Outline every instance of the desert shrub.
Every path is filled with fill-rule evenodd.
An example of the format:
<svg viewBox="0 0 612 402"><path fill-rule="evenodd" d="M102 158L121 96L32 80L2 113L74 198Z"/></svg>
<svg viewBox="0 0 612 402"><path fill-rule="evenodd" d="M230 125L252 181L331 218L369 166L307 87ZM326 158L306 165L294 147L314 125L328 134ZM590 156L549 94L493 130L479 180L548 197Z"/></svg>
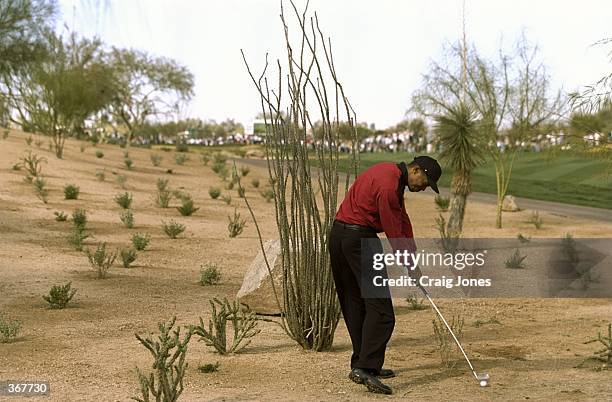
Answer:
<svg viewBox="0 0 612 402"><path fill-rule="evenodd" d="M104 153L100 150L97 150L95 154L96 157L98 158L102 158L104 157Z"/></svg>
<svg viewBox="0 0 612 402"><path fill-rule="evenodd" d="M505 262L505 266L506 268L515 269L521 269L525 268L525 266L524 261L527 256L521 256L518 247L514 252Z"/></svg>
<svg viewBox="0 0 612 402"><path fill-rule="evenodd" d="M134 216L131 210L127 210L120 213L120 218L121 222L125 225L126 228L133 228L134 224Z"/></svg>
<svg viewBox="0 0 612 402"><path fill-rule="evenodd" d="M217 152L213 154L213 162L216 164L225 164L228 158L219 152Z"/></svg>
<svg viewBox="0 0 612 402"><path fill-rule="evenodd" d="M228 205L230 204L232 199L231 195L227 194L229 195L225 195L221 197L224 202Z"/></svg>
<svg viewBox="0 0 612 402"><path fill-rule="evenodd" d="M105 172L102 170L96 170L95 177L100 181L104 181L105 179Z"/></svg>
<svg viewBox="0 0 612 402"><path fill-rule="evenodd" d="M14 340L18 335L21 329L21 323L17 320L9 320L0 315L0 343L8 343Z"/></svg>
<svg viewBox="0 0 612 402"><path fill-rule="evenodd" d="M127 181L127 177L124 175L118 175L116 180L118 185L122 188L125 189L126 187L125 185Z"/></svg>
<svg viewBox="0 0 612 402"><path fill-rule="evenodd" d="M77 292L77 289L71 289L71 282L66 283L68 284L62 285L53 285L48 295L42 295L43 299L48 302L50 309L64 309Z"/></svg>
<svg viewBox="0 0 612 402"><path fill-rule="evenodd" d="M137 334L135 335L138 340L151 354L154 362L152 366L155 371L146 376L137 368L136 370L140 386L141 396L131 398L140 402L147 402L154 399L159 402L176 402L184 389L183 380L188 365L186 361L187 347L192 335L192 328L188 329L181 342L180 337L180 326L172 331L176 321L176 316L167 324L158 323L160 334L156 341L150 337L144 338Z"/></svg>
<svg viewBox="0 0 612 402"><path fill-rule="evenodd" d="M147 247L150 242L151 238L150 235L146 234L139 233L135 233L131 238L132 244L137 251L143 251Z"/></svg>
<svg viewBox="0 0 612 402"><path fill-rule="evenodd" d="M166 190L158 190L154 197L154 201L157 206L161 208L168 208L170 202L172 198L172 194L170 191Z"/></svg>
<svg viewBox="0 0 612 402"><path fill-rule="evenodd" d="M261 192L262 197L268 202L271 202L274 198L274 191L271 189L267 189Z"/></svg>
<svg viewBox="0 0 612 402"><path fill-rule="evenodd" d="M601 331L598 331L598 337L584 342L586 344L597 342L602 344L603 348L595 352L590 359L603 363L601 367L598 368L598 370L604 370L612 368L612 324L608 324L607 330L608 336L602 335Z"/></svg>
<svg viewBox="0 0 612 402"><path fill-rule="evenodd" d="M15 171L20 171L21 169L21 165L18 163L14 164L13 163L12 170Z"/></svg>
<svg viewBox="0 0 612 402"><path fill-rule="evenodd" d="M242 166L240 169L241 173L243 177L248 175L249 171L250 173L250 168L245 166Z"/></svg>
<svg viewBox="0 0 612 402"><path fill-rule="evenodd" d="M186 227L183 225L178 223L173 220L171 220L167 223L162 220L162 228L165 234L172 239L174 239L180 234L185 231Z"/></svg>
<svg viewBox="0 0 612 402"><path fill-rule="evenodd" d="M134 262L136 260L136 256L137 256L136 250L129 248L124 248L120 250L120 255L122 262L122 264L124 268L129 268L130 264Z"/></svg>
<svg viewBox="0 0 612 402"><path fill-rule="evenodd" d="M173 174L173 169L167 169L166 172L168 174Z"/></svg>
<svg viewBox="0 0 612 402"><path fill-rule="evenodd" d="M88 249L84 250L92 267L96 272L99 279L105 278L108 271L117 257L117 252L111 253L106 251L106 243L101 243L93 253Z"/></svg>
<svg viewBox="0 0 612 402"><path fill-rule="evenodd" d="M216 264L212 263L206 263L201 265L200 270L200 279L199 283L202 285L214 285L218 284L221 278L220 272Z"/></svg>
<svg viewBox="0 0 612 402"><path fill-rule="evenodd" d="M200 316L200 325L194 327L194 335L198 335L201 341L204 341L207 346L212 346L220 354L224 355L234 353L238 353L250 344L251 338L258 334L260 330L256 329L258 322L254 313L250 311L243 311L238 301L234 301L231 303L225 298L221 301L215 297L210 302L212 309L212 316L206 329L202 318ZM228 343L227 335L228 331L227 325L228 321L231 323L233 336L230 343Z"/></svg>
<svg viewBox="0 0 612 402"><path fill-rule="evenodd" d="M456 358L457 346L447 328L438 316L432 321L434 333L441 359L442 366L448 370L452 369L456 364ZM462 332L464 321L459 314L452 316L450 321L448 321L450 327L458 340L461 342L463 334Z"/></svg>
<svg viewBox="0 0 612 402"><path fill-rule="evenodd" d="M208 164L210 160L210 156L206 153L202 153L200 156L201 161L205 166L208 165Z"/></svg>
<svg viewBox="0 0 612 402"><path fill-rule="evenodd" d="M163 158L161 155L157 154L152 154L150 157L152 165L156 167L160 166L161 163Z"/></svg>
<svg viewBox="0 0 612 402"><path fill-rule="evenodd" d="M10 131L8 130L4 130L3 133L2 137L3 139L7 139L9 135Z"/></svg>
<svg viewBox="0 0 612 402"><path fill-rule="evenodd" d="M498 318L492 317L487 320L483 320L477 319L478 320L474 321L473 326L478 328L479 327L486 325L494 324L497 325L501 325L501 322L497 319Z"/></svg>
<svg viewBox="0 0 612 402"><path fill-rule="evenodd" d="M129 151L124 151L123 154L124 158L129 158Z"/></svg>
<svg viewBox="0 0 612 402"><path fill-rule="evenodd" d="M124 163L125 167L129 170L131 170L133 166L133 160L130 158L129 157L125 157L124 159Z"/></svg>
<svg viewBox="0 0 612 402"><path fill-rule="evenodd" d="M222 179L222 181L227 181L228 176L229 178L229 172L228 170L225 166L221 169L220 169L218 173L217 172L218 177Z"/></svg>
<svg viewBox="0 0 612 402"><path fill-rule="evenodd" d="M219 362L217 362L213 364L212 363L204 364L198 366L198 371L202 373L209 373L216 372L220 366Z"/></svg>
<svg viewBox="0 0 612 402"><path fill-rule="evenodd" d="M223 170L227 170L227 166L226 166L225 162L219 162L215 161L211 167L212 171L217 174L218 174Z"/></svg>
<svg viewBox="0 0 612 402"><path fill-rule="evenodd" d="M56 211L55 213L54 211L55 219L56 221L61 222L67 221L67 215L62 211Z"/></svg>
<svg viewBox="0 0 612 402"><path fill-rule="evenodd" d="M195 208L193 200L189 197L181 197L182 204L179 208L178 206L177 209L182 216L190 216L194 213L198 211L200 208Z"/></svg>
<svg viewBox="0 0 612 402"><path fill-rule="evenodd" d="M187 193L181 190L182 189L176 189L178 190L173 190L172 193L174 197L182 201L186 199L191 199L191 196Z"/></svg>
<svg viewBox="0 0 612 402"><path fill-rule="evenodd" d="M175 146L175 148L176 152L185 153L189 152L189 149L188 144L182 143L177 143Z"/></svg>
<svg viewBox="0 0 612 402"><path fill-rule="evenodd" d="M33 140L32 136L31 135L25 139L25 141L28 147L29 146L30 146Z"/></svg>
<svg viewBox="0 0 612 402"><path fill-rule="evenodd" d="M531 238L532 237L526 237L519 233L517 236L517 239L522 243L526 243L530 242Z"/></svg>
<svg viewBox="0 0 612 402"><path fill-rule="evenodd" d="M450 203L450 198L441 196L442 195L436 195L434 200L436 205L437 210L442 211L447 211Z"/></svg>
<svg viewBox="0 0 612 402"><path fill-rule="evenodd" d="M259 179L255 178L254 177L251 181L251 183L254 188L258 188L260 184L260 183Z"/></svg>
<svg viewBox="0 0 612 402"><path fill-rule="evenodd" d="M187 155L183 153L178 153L174 155L175 163L178 165L183 165L188 159L188 155Z"/></svg>
<svg viewBox="0 0 612 402"><path fill-rule="evenodd" d="M42 200L45 204L48 202L48 194L49 192L47 187L46 186L46 182L43 177L39 176L34 181L34 187L38 198Z"/></svg>
<svg viewBox="0 0 612 402"><path fill-rule="evenodd" d="M85 145L81 144L80 147L80 152L82 153L84 152L86 148Z"/></svg>
<svg viewBox="0 0 612 402"><path fill-rule="evenodd" d="M131 207L132 201L132 196L130 193L126 192L125 193L119 194L115 196L114 200L121 208L128 209Z"/></svg>
<svg viewBox="0 0 612 402"><path fill-rule="evenodd" d="M542 227L543 221L541 217L539 216L539 212L537 211L533 211L527 222L530 223L531 223L536 227L534 228L539 229Z"/></svg>
<svg viewBox="0 0 612 402"><path fill-rule="evenodd" d="M68 200L78 199L80 189L77 185L69 184L64 187L64 191L65 199Z"/></svg>
<svg viewBox="0 0 612 402"><path fill-rule="evenodd" d="M42 146L42 141L40 140L36 140L34 143L37 148L41 148Z"/></svg>
<svg viewBox="0 0 612 402"><path fill-rule="evenodd" d="M408 303L408 308L411 310L423 310L427 308L427 306L423 304L424 300L425 299L420 299L414 295L410 295L405 299Z"/></svg>
<svg viewBox="0 0 612 402"><path fill-rule="evenodd" d="M79 228L80 227L75 227L67 236L66 238L70 245L72 245L76 251L83 251L83 244L84 240L90 237L84 230Z"/></svg>
<svg viewBox="0 0 612 402"><path fill-rule="evenodd" d="M229 221L228 225L229 237L233 238L241 234L243 230L246 225L246 220L240 219L240 215L235 207L234 215L232 216L228 215L228 219Z"/></svg>
<svg viewBox="0 0 612 402"><path fill-rule="evenodd" d="M220 189L217 187L213 187L209 189L209 194L212 199L217 199L221 194L221 189Z"/></svg>
<svg viewBox="0 0 612 402"><path fill-rule="evenodd" d="M237 191L240 198L244 198L245 196L245 191L244 187L239 187Z"/></svg>
<svg viewBox="0 0 612 402"><path fill-rule="evenodd" d="M75 209L72 214L72 221L75 228L76 229L80 230L84 230L87 222L87 212L83 209L78 208L80 209Z"/></svg>
<svg viewBox="0 0 612 402"><path fill-rule="evenodd" d="M163 191L168 190L169 181L168 179L158 178L156 184L158 191Z"/></svg>
<svg viewBox="0 0 612 402"><path fill-rule="evenodd" d="M19 164L26 170L28 175L33 177L37 177L41 175L42 171L42 164L47 162L46 158L38 156L30 151L28 151L28 154L20 158L21 163Z"/></svg>
<svg viewBox="0 0 612 402"><path fill-rule="evenodd" d="M232 180L233 181L229 181L226 185L225 188L228 190L232 190L234 186L235 182Z"/></svg>

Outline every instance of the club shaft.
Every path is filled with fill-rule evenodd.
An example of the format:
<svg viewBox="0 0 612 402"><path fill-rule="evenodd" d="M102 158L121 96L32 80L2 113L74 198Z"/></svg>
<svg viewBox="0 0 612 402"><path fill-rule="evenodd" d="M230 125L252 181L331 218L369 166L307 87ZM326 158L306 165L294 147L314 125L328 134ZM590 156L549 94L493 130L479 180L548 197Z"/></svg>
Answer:
<svg viewBox="0 0 612 402"><path fill-rule="evenodd" d="M475 371L475 370L463 348L459 341L453 332L450 326L447 322L442 314L430 296L428 291L420 285L419 286L430 303L440 318L443 322L456 343L462 353L470 368L475 378L479 381L479 378Z"/></svg>

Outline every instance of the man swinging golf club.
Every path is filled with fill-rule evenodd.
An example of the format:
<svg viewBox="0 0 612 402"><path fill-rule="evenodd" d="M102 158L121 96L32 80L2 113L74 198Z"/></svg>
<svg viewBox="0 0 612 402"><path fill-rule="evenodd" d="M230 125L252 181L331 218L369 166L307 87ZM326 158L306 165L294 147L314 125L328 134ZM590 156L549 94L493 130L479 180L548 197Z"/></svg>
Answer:
<svg viewBox="0 0 612 402"><path fill-rule="evenodd" d="M412 227L404 205L404 192L406 185L411 192L423 191L429 186L438 194L437 182L443 172L436 159L426 156L417 156L410 164L386 162L376 164L359 175L351 186L337 212L330 236L329 248L333 276L345 323L349 332L353 350L350 365L351 369L349 377L354 382L365 385L371 392L391 394L392 389L379 380L396 376L392 370L383 368L386 346L394 329L395 319L389 288L379 289L374 297L364 297L362 281L372 273L366 272L361 267L368 267L371 272L373 254L383 252L377 233L384 231L394 250L406 250L411 253L415 251Z"/></svg>

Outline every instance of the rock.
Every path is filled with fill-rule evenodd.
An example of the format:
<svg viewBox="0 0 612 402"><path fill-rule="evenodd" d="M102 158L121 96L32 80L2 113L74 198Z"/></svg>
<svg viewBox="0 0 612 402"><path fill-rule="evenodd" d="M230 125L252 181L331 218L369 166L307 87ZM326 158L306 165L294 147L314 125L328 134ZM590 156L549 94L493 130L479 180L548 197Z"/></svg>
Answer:
<svg viewBox="0 0 612 402"><path fill-rule="evenodd" d="M502 205L502 210L508 212L515 212L520 210L516 203L515 197L511 195L506 195L503 200Z"/></svg>
<svg viewBox="0 0 612 402"><path fill-rule="evenodd" d="M258 254L252 262L244 277L242 286L238 292L237 297L242 305L258 314L267 315L278 315L281 313L276 302L269 277L269 272L263 255L260 249ZM281 260L282 262L280 240L270 240L264 243L264 248L274 279L275 287L282 306L282 271Z"/></svg>

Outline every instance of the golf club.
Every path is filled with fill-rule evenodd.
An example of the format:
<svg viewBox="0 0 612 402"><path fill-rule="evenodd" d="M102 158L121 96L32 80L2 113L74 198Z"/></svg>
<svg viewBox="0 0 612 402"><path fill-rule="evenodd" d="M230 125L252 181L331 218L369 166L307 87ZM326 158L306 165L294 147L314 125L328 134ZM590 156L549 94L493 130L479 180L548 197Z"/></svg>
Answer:
<svg viewBox="0 0 612 402"><path fill-rule="evenodd" d="M490 378L488 373L483 373L477 374L473 366L464 350L459 341L456 337L451 328L439 310L426 289L419 283L418 285L438 315L446 326L451 335L461 351L471 370L474 376L478 382L481 387L486 387L489 383L489 378Z"/></svg>

